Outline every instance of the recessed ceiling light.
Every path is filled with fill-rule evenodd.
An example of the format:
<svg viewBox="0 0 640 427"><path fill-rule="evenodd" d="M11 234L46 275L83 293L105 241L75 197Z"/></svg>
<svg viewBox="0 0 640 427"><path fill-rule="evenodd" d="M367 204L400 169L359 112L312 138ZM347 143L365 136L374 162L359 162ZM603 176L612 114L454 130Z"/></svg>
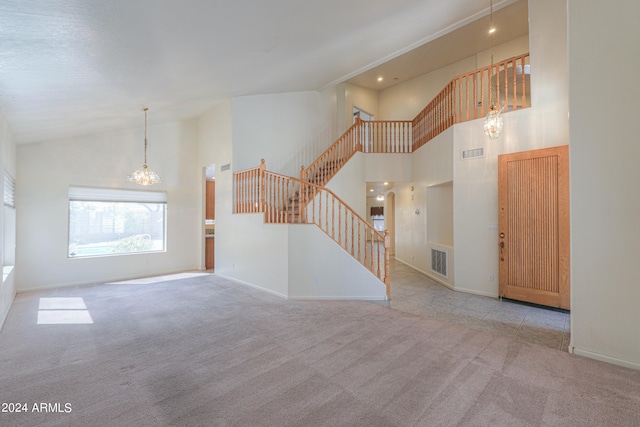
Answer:
<svg viewBox="0 0 640 427"><path fill-rule="evenodd" d="M379 76L377 79L378 82L381 82L385 79L381 76Z"/></svg>
<svg viewBox="0 0 640 427"><path fill-rule="evenodd" d="M368 190L371 192L372 192L375 190L373 189Z"/></svg>
<svg viewBox="0 0 640 427"><path fill-rule="evenodd" d="M489 30L489 34L491 34L495 33L496 29L495 27L491 27Z"/></svg>
<svg viewBox="0 0 640 427"><path fill-rule="evenodd" d="M389 183L388 182L384 182L384 185L388 185Z"/></svg>

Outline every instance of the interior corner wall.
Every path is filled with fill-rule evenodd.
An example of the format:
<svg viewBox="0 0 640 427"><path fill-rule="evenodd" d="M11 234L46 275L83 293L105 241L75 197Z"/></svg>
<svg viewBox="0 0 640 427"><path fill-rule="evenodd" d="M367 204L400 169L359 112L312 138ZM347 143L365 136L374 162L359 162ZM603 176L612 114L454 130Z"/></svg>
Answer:
<svg viewBox="0 0 640 427"><path fill-rule="evenodd" d="M21 291L90 283L95 283L198 269L199 251L195 243L201 234L198 205L201 195L198 191L202 171L197 166L197 121L191 120L148 127L150 165L162 178L163 182L154 186L153 190L166 191L168 196L166 252L68 259L68 187L72 185L143 190L141 187L127 181L126 176L139 167L143 156L143 128L38 143L19 145L17 149L16 203L17 217L16 287Z"/></svg>
<svg viewBox="0 0 640 427"><path fill-rule="evenodd" d="M264 224L264 214L234 214L229 223L225 223L223 227L232 239L225 239L220 249L224 254L225 262L222 268L216 267L216 274L232 279L282 297L287 297L289 293L288 265L289 259L288 224ZM218 225L216 220L216 235L218 232Z"/></svg>
<svg viewBox="0 0 640 427"><path fill-rule="evenodd" d="M571 317L571 345L575 353L640 370L640 275L638 267L640 256L640 232L638 226L640 215L640 199L638 195L640 146L638 142L637 103L640 98L640 85L637 74L640 67L640 28L636 19L640 14L640 3L636 1L600 1L568 0L568 14L570 132L571 230ZM604 23L608 23L605 31L593 31Z"/></svg>
<svg viewBox="0 0 640 427"><path fill-rule="evenodd" d="M394 188L395 195L395 214L396 224L395 255L398 260L452 287L452 274L448 279L437 276L431 270L430 260L429 237L427 233L427 223L428 209L427 188L431 186L451 182L453 178L452 152L453 146L453 129L448 129L420 148L411 156L413 176L412 181L397 183ZM451 251L450 255L452 260L453 255Z"/></svg>
<svg viewBox="0 0 640 427"><path fill-rule="evenodd" d="M233 170L234 172L259 166L261 159L265 159L267 170L289 176L299 177L301 165L310 165L333 142L334 130L334 116L327 98L322 93L314 91L299 92L237 97L232 100L232 111L233 123L232 130L233 138L232 153L234 161Z"/></svg>
<svg viewBox="0 0 640 427"><path fill-rule="evenodd" d="M12 177L16 178L16 146L7 122L3 114L0 111L0 164L2 167L2 181L4 178L4 170L10 173ZM3 280L0 284L0 330L7 315L16 293L15 276L15 268L3 275ZM0 209L0 257L3 267L6 266L4 248L5 244L4 223L6 219L4 209Z"/></svg>
<svg viewBox="0 0 640 427"><path fill-rule="evenodd" d="M569 84L567 44L567 0L529 0L530 41L531 97L531 105L538 113L538 118L534 129L536 139L555 139L559 142L548 146L568 144L569 125L568 127L569 101L568 92Z"/></svg>
<svg viewBox="0 0 640 427"><path fill-rule="evenodd" d="M353 125L353 108L356 107L374 116L374 120L380 120L379 115L379 91L364 88L350 84L344 84L345 97L344 110L345 127L343 132Z"/></svg>
<svg viewBox="0 0 640 427"><path fill-rule="evenodd" d="M230 98L198 118L198 147L199 169L211 165L215 165L216 190L215 195L215 212L216 224L214 245L215 263L215 271L220 272L230 268L231 262L227 251L223 250L234 237L230 229L232 211L233 175L231 170L221 171L222 165L232 165L232 104ZM204 206L200 205L199 209L200 213L199 222L202 228L199 241L200 245L200 268L204 269L204 247L205 243L204 228L204 221L205 217ZM205 184L201 178L198 189L203 202L205 195Z"/></svg>

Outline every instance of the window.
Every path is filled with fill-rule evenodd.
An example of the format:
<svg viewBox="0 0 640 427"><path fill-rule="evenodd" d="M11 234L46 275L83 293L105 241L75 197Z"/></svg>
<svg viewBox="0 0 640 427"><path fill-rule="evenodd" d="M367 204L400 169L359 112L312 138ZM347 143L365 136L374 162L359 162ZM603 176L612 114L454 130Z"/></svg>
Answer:
<svg viewBox="0 0 640 427"><path fill-rule="evenodd" d="M165 192L158 192L78 187L69 187L69 227L68 256L72 258L117 255L145 252L157 252L165 250L167 196Z"/></svg>
<svg viewBox="0 0 640 427"><path fill-rule="evenodd" d="M384 232L385 228L385 225L384 216L380 215L381 216L372 216L372 224L375 229L380 232Z"/></svg>
<svg viewBox="0 0 640 427"><path fill-rule="evenodd" d="M16 231L15 189L15 180L6 170L4 173L4 220L3 229L4 233L3 246L3 281L7 277L15 263Z"/></svg>
<svg viewBox="0 0 640 427"><path fill-rule="evenodd" d="M371 207L370 213L371 215L372 224L375 229L380 232L384 232L385 228L384 213L384 207L380 206L378 207Z"/></svg>

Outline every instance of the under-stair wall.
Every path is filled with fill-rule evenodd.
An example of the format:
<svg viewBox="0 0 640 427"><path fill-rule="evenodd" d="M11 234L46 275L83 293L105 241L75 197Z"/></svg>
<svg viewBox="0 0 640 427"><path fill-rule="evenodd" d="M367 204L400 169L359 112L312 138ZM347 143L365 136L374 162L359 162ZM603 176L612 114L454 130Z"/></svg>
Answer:
<svg viewBox="0 0 640 427"><path fill-rule="evenodd" d="M378 278L365 268L354 258L348 254L318 227L302 225L289 225L288 230L288 236L289 254L288 297L294 299L341 299L386 300L386 287Z"/></svg>

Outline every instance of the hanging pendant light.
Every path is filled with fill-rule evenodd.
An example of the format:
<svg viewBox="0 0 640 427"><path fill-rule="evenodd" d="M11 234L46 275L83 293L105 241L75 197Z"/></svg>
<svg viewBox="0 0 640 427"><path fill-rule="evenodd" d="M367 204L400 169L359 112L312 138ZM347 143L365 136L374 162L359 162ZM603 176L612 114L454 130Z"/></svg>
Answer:
<svg viewBox="0 0 640 427"><path fill-rule="evenodd" d="M493 22L493 0L490 0L490 26L489 30L490 40L491 65L490 70L490 85L489 98L490 110L484 122L484 133L491 139L497 139L502 131L504 123L501 115L502 109L498 109L496 105L496 84L494 80L494 48L493 35L495 32L495 28Z"/></svg>
<svg viewBox="0 0 640 427"><path fill-rule="evenodd" d="M142 169L138 169L126 178L130 181L136 183L140 185L152 185L161 182L160 176L148 168L147 163L147 148L148 144L147 139L147 114L148 108L144 107L142 111L144 111L145 118L144 137L144 161Z"/></svg>

